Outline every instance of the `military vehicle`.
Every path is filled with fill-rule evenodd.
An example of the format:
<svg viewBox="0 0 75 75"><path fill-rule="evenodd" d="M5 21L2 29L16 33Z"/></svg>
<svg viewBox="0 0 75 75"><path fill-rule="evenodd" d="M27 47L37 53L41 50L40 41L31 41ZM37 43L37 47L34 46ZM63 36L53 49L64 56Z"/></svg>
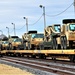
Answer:
<svg viewBox="0 0 75 75"><path fill-rule="evenodd" d="M60 24L54 24L54 25L46 27L44 30L44 41L41 43L40 43L39 47L40 45L40 49L58 49L58 47L59 47L61 42L60 39L61 32L61 28Z"/></svg>
<svg viewBox="0 0 75 75"><path fill-rule="evenodd" d="M73 48L75 45L75 19L64 19L63 22L62 28L59 24L55 24L51 26L47 26L49 27L45 28L44 33L44 42L40 43L40 49L43 49L47 48L51 49L49 48L56 49L60 49L58 48L64 49L68 49L66 48L72 49L73 49Z"/></svg>
<svg viewBox="0 0 75 75"><path fill-rule="evenodd" d="M63 23L61 30L61 36L62 34L61 43L62 41L61 45L62 47L66 46L64 47L72 49L75 45L75 19L65 19L64 18ZM65 38L63 38L64 35Z"/></svg>
<svg viewBox="0 0 75 75"><path fill-rule="evenodd" d="M7 49L8 49L9 45L8 38L3 34L1 34L0 37L0 50Z"/></svg>
<svg viewBox="0 0 75 75"><path fill-rule="evenodd" d="M22 38L24 42L25 48L30 50L31 49L35 49L39 48L39 43L43 41L44 35L43 33L37 33L37 31L29 31L29 32L24 34L22 37Z"/></svg>
<svg viewBox="0 0 75 75"><path fill-rule="evenodd" d="M9 42L7 37L4 37L4 38L0 40L0 50L5 50L9 49Z"/></svg>
<svg viewBox="0 0 75 75"><path fill-rule="evenodd" d="M24 45L23 44L22 39L17 36L11 36L9 39L9 44L10 42L9 46L11 50L18 49L24 49Z"/></svg>
<svg viewBox="0 0 75 75"><path fill-rule="evenodd" d="M9 41L7 40L3 41L2 42L2 50L9 50Z"/></svg>

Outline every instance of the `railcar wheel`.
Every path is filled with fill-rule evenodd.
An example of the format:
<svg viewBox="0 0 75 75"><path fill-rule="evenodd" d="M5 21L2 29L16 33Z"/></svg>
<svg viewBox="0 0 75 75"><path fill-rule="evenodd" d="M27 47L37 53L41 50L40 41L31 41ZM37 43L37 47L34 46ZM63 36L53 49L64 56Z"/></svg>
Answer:
<svg viewBox="0 0 75 75"><path fill-rule="evenodd" d="M45 55L41 54L39 54L39 58L41 59L45 59Z"/></svg>
<svg viewBox="0 0 75 75"><path fill-rule="evenodd" d="M75 56L74 55L70 55L70 61L73 62L74 62L75 58Z"/></svg>
<svg viewBox="0 0 75 75"><path fill-rule="evenodd" d="M32 55L32 58L36 58L36 55Z"/></svg>

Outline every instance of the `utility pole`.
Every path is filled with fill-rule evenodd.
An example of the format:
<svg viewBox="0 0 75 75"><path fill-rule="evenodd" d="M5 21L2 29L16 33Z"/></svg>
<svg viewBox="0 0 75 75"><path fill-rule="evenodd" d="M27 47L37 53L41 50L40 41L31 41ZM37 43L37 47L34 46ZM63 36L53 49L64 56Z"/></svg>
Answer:
<svg viewBox="0 0 75 75"><path fill-rule="evenodd" d="M28 34L28 18L24 17L22 18L26 19L26 30Z"/></svg>
<svg viewBox="0 0 75 75"><path fill-rule="evenodd" d="M45 12L45 6L41 5L40 4L40 8L43 8L43 12L44 20L44 30L46 27L46 23Z"/></svg>
<svg viewBox="0 0 75 75"><path fill-rule="evenodd" d="M10 28L6 27L8 30L8 39L10 37L9 33L9 29Z"/></svg>
<svg viewBox="0 0 75 75"><path fill-rule="evenodd" d="M74 1L74 13L75 11L75 0Z"/></svg>
<svg viewBox="0 0 75 75"><path fill-rule="evenodd" d="M10 24L14 25L14 36L16 36L15 25L16 24L12 23Z"/></svg>
<svg viewBox="0 0 75 75"><path fill-rule="evenodd" d="M43 8L43 12L44 22L44 31L46 27L46 23L45 12L45 6L41 5L38 7ZM44 40L46 37L47 36L44 36Z"/></svg>

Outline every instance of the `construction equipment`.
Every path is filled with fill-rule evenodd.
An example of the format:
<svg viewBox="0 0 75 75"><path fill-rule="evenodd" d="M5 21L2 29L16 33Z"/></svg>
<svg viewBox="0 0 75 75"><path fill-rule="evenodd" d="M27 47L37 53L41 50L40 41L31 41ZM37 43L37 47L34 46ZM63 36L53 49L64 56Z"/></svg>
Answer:
<svg viewBox="0 0 75 75"><path fill-rule="evenodd" d="M44 31L44 41L41 43L40 43L39 47L40 45L40 49L50 49L50 48L54 49L58 49L58 47L59 47L61 42L60 42L61 28L60 24L54 24L54 25L46 27Z"/></svg>
<svg viewBox="0 0 75 75"><path fill-rule="evenodd" d="M43 33L37 33L37 31L29 31L29 32L24 34L22 37L22 38L24 42L25 47L23 48L31 50L29 49L35 49L39 48L39 43L43 41L44 35Z"/></svg>
<svg viewBox="0 0 75 75"><path fill-rule="evenodd" d="M72 49L75 45L75 19L65 19L64 18L63 23L61 30L61 43L62 49L65 45L67 49L68 48ZM63 38L64 35L65 38Z"/></svg>

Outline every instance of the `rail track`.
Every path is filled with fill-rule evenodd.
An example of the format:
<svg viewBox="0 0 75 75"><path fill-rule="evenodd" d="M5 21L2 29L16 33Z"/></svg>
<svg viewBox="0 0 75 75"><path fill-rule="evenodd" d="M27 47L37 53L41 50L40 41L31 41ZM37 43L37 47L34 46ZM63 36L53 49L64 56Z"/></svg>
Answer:
<svg viewBox="0 0 75 75"><path fill-rule="evenodd" d="M58 63L54 62L55 63L51 62L46 61L48 62L44 61L42 63L42 58L41 61L30 59L22 58L14 57L16 58L12 57L2 57L4 58L0 58L0 60L3 60L8 61L13 63L20 64L24 66L26 66L37 69L44 71L53 73L61 75L75 75L75 68L74 64L70 65L72 64L68 65L70 64L67 65L67 63L65 64Z"/></svg>

